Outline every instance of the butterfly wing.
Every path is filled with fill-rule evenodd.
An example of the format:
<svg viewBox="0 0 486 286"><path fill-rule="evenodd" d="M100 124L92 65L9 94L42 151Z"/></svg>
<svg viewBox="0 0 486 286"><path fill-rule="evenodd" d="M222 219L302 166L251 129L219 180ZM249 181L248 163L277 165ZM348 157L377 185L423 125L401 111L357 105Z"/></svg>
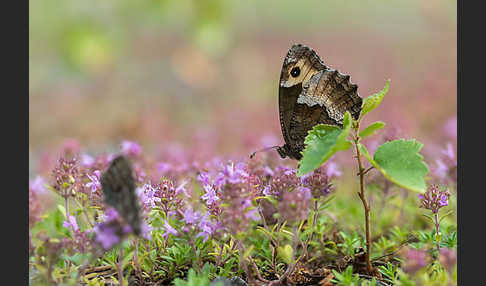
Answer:
<svg viewBox="0 0 486 286"><path fill-rule="evenodd" d="M303 45L297 44L290 49L285 58L280 78L279 101L280 121L283 136L286 144L277 149L282 158L288 157L299 160L302 158L301 152L304 148L304 141L309 131L318 123L342 126L345 112L350 111L353 118L357 119L361 110L362 99L357 92L357 85L351 83L348 76L326 67L315 51ZM296 67L300 73L291 73Z"/></svg>
<svg viewBox="0 0 486 286"><path fill-rule="evenodd" d="M136 187L130 162L124 156L119 156L112 161L108 169L101 177L101 183L103 191L105 204L111 206L116 209L119 214L132 228L135 234L140 234L141 228L140 207L138 203L138 199L135 191Z"/></svg>
<svg viewBox="0 0 486 286"><path fill-rule="evenodd" d="M303 87L303 89L297 100L297 104L304 104L310 107L318 105L327 113L328 117L336 121L338 125L342 125L345 112L349 111L354 119L358 119L359 115L361 111L362 99L357 92L358 85L351 83L349 75L342 74L336 70L325 69L312 76L308 82Z"/></svg>

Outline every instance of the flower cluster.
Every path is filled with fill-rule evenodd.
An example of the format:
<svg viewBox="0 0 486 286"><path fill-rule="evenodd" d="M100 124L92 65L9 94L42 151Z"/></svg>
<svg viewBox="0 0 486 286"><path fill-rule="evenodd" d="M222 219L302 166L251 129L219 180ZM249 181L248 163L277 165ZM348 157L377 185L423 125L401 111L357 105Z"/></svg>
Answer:
<svg viewBox="0 0 486 286"><path fill-rule="evenodd" d="M305 187L299 187L292 191L283 192L281 198L278 204L278 211L282 218L282 219L292 223L295 222L306 219L310 209L312 196L310 188Z"/></svg>
<svg viewBox="0 0 486 286"><path fill-rule="evenodd" d="M54 168L53 173L54 179L55 181L53 186L56 191L58 191L61 196L66 197L72 196L75 194L77 185L80 183L80 174L79 170L78 161L76 157L69 158L61 157L58 161L57 166Z"/></svg>
<svg viewBox="0 0 486 286"><path fill-rule="evenodd" d="M199 211L194 211L191 207L187 207L182 214L185 225L183 228L183 232L189 233L193 230L197 231L196 237L203 237L204 243L209 237L211 235L218 229L218 224L211 221L209 214L202 215Z"/></svg>
<svg viewBox="0 0 486 286"><path fill-rule="evenodd" d="M104 220L93 227L93 231L95 235L95 241L101 245L106 251L122 241L124 237L131 233L132 233L132 229L129 225L125 224L115 209L110 208L105 211L103 218ZM150 235L151 227L145 223L143 221L141 227L142 232L142 236L147 239L150 239Z"/></svg>
<svg viewBox="0 0 486 286"><path fill-rule="evenodd" d="M317 198L328 195L332 191L332 186L330 183L330 178L341 175L340 171L337 168L335 163L331 162L327 165L327 168L321 167L301 177L301 183L304 187L309 188L314 198Z"/></svg>
<svg viewBox="0 0 486 286"><path fill-rule="evenodd" d="M216 217L227 230L234 234L245 230L249 224L250 220L258 220L258 213L252 202L257 194L256 188L249 181L250 177L244 163L233 164L233 162L229 162L217 173L213 181L208 174L203 172L198 175L198 180L203 187L205 194L201 197L204 201L210 213Z"/></svg>
<svg viewBox="0 0 486 286"><path fill-rule="evenodd" d="M431 210L435 214L437 214L441 208L448 205L448 201L450 194L447 190L439 191L439 187L437 185L433 185L428 188L424 195L420 194L418 196L420 200L420 207L425 208Z"/></svg>

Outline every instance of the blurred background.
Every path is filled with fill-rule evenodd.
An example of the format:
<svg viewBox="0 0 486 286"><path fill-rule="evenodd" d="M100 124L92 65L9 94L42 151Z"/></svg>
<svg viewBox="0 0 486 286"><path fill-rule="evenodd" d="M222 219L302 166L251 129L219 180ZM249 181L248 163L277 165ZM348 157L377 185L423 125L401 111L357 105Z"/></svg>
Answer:
<svg viewBox="0 0 486 286"><path fill-rule="evenodd" d="M30 2L29 91L30 125L29 129L31 174L42 172L36 167L39 160L54 162L54 155L62 146L79 144L87 152L96 153L116 150L122 140L138 141L145 151L155 154L191 151L201 158L228 155L246 156L257 149L283 143L278 116L278 84L283 58L293 43L301 43L312 47L328 66L350 75L362 98L382 89L387 79L391 80L390 90L382 105L367 120L383 120L406 137L413 137L425 144L424 151L456 140L457 34L457 2L449 0L407 1L368 0L364 1L293 1L155 0L133 1L124 0L82 1L45 0ZM46 171L50 168L43 162Z"/></svg>

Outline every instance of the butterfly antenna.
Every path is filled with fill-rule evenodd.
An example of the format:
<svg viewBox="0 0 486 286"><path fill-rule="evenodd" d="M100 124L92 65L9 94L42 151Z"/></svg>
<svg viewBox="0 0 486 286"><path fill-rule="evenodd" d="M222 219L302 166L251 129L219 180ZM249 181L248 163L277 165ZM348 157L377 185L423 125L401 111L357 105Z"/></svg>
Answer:
<svg viewBox="0 0 486 286"><path fill-rule="evenodd" d="M272 149L276 149L280 147L281 146L274 146L270 147L267 147L260 150L254 152L249 155L250 159L252 159L256 154L261 152L265 152Z"/></svg>

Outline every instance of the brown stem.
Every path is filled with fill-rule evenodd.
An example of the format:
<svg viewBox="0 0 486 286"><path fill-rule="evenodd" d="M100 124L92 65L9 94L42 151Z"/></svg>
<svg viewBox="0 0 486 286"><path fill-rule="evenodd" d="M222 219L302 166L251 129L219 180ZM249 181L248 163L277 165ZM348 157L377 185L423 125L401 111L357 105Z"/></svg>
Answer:
<svg viewBox="0 0 486 286"><path fill-rule="evenodd" d="M299 262L302 258L304 256L300 256L294 263L295 255L295 254L297 250L298 240L298 236L297 227L294 227L293 232L294 235L293 240L293 249L291 257L291 262L287 269L284 273L278 280L274 280L269 283L268 286L281 285L282 282L293 272L295 267Z"/></svg>
<svg viewBox="0 0 486 286"><path fill-rule="evenodd" d="M263 282L267 283L271 281L264 279L261 275L255 262L252 258L250 254L248 257L253 267L256 274L257 278L258 279ZM246 252L246 249L243 244L241 244L242 249Z"/></svg>
<svg viewBox="0 0 486 286"><path fill-rule="evenodd" d="M370 230L370 223L369 218L370 214L370 210L365 194L365 187L364 178L365 174L363 164L361 158L361 154L358 143L360 139L358 134L354 140L356 151L357 156L356 156L359 168L360 186L360 191L358 194L363 204L365 215L365 222L366 244L366 264L368 273L372 274L372 268L370 258L371 249ZM359 121L356 127L356 131L360 130L359 129Z"/></svg>
<svg viewBox="0 0 486 286"><path fill-rule="evenodd" d="M310 242L313 236L314 232L315 231L312 231L307 238L303 246L304 253L303 258L304 256L307 260L309 258L307 249ZM311 229L313 230L317 223L318 211L318 202L317 199L314 203L314 215L312 224Z"/></svg>
<svg viewBox="0 0 486 286"><path fill-rule="evenodd" d="M124 285L123 276L123 249L120 245L119 253L117 269L118 267L118 277L119 285L122 286Z"/></svg>

